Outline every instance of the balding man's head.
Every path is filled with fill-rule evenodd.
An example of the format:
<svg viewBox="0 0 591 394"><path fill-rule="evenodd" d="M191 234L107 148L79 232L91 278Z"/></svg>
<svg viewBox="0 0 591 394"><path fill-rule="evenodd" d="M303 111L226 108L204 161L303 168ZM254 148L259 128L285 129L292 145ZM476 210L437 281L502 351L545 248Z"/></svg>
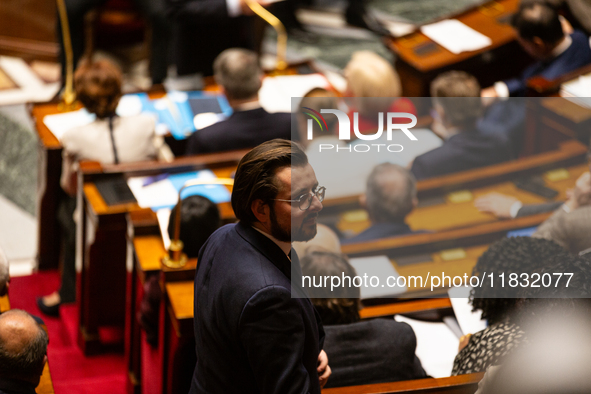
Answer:
<svg viewBox="0 0 591 394"><path fill-rule="evenodd" d="M365 196L365 204L370 217L373 223L384 222L401 222L410 213L416 204L416 180L409 171L402 167L391 163L384 163L375 167L372 171L367 180L367 188Z"/></svg>
<svg viewBox="0 0 591 394"><path fill-rule="evenodd" d="M0 314L0 376L12 379L25 381L37 385L44 367L47 350L48 338L46 333L28 313L21 310L14 309Z"/></svg>
<svg viewBox="0 0 591 394"><path fill-rule="evenodd" d="M0 297L6 294L8 288L9 276L9 266L7 257L0 247Z"/></svg>
<svg viewBox="0 0 591 394"><path fill-rule="evenodd" d="M259 66L257 53L249 50L237 48L232 48L224 51L215 59L213 67L216 82L224 88L224 91L228 99L237 100L242 100L251 99L256 97L261 86L263 72Z"/></svg>

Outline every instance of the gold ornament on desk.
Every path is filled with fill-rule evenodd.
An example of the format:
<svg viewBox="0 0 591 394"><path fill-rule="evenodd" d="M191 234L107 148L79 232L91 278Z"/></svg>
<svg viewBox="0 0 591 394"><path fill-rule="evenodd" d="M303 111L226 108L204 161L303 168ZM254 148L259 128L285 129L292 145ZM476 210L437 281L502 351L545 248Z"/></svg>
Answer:
<svg viewBox="0 0 591 394"><path fill-rule="evenodd" d="M245 0L248 7L256 14L274 28L277 34L277 57L275 74L279 75L284 73L288 65L286 60L287 42L287 35L285 27L280 20L255 0Z"/></svg>
<svg viewBox="0 0 591 394"><path fill-rule="evenodd" d="M57 0L57 5L62 32L63 50L64 50L66 66L66 76L65 87L61 97L62 97L61 109L68 111L73 109L76 98L76 95L73 88L73 83L74 65L72 45L66 6L65 4L65 0Z"/></svg>
<svg viewBox="0 0 591 394"><path fill-rule="evenodd" d="M187 188L195 186L218 185L233 186L234 180L230 178L219 178L215 179L209 179L205 180L201 179L188 180L179 191L178 195L179 195L176 207L174 227L174 236L170 244L168 255L162 258L162 264L169 268L175 269L182 268L188 261L187 255L183 251L184 244L180 239L181 211L182 204L181 193Z"/></svg>

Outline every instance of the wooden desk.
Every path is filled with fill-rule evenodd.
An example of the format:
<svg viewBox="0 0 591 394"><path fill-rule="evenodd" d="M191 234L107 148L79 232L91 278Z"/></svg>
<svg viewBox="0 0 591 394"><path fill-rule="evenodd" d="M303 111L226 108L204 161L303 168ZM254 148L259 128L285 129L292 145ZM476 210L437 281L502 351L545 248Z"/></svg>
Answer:
<svg viewBox="0 0 591 394"><path fill-rule="evenodd" d="M442 378L434 378L375 384L326 389L322 390L322 394L386 394L401 393L424 394L431 393L444 394L472 394L478 389L478 383L483 377L484 373L469 374Z"/></svg>
<svg viewBox="0 0 591 394"><path fill-rule="evenodd" d="M0 297L0 313L4 312L10 309L10 304L9 299L7 295Z"/></svg>
<svg viewBox="0 0 591 394"><path fill-rule="evenodd" d="M429 86L431 81L438 75L445 71L452 70L462 70L473 74L483 87L491 86L494 82L518 75L531 60L516 42L516 34L508 22L511 15L517 11L519 4L519 0L499 0L488 2L468 10L452 17L492 39L492 45L481 50L465 52L455 55L432 41L419 30L399 38L392 39L386 44L396 55L395 66L400 77L404 96L411 97L430 97Z"/></svg>
<svg viewBox="0 0 591 394"><path fill-rule="evenodd" d="M498 184L470 190L472 197L467 201L457 203L443 200L440 204L425 206L419 206L408 215L406 221L411 228L432 231L441 231L478 225L478 224L498 222L499 220L492 214L480 212L474 205L474 200L479 197L492 192L496 192L515 197L525 204L543 203L549 201L542 197L518 188L511 182L503 182ZM337 222L337 227L341 232L358 233L370 226L370 222L364 210L342 213ZM581 164L566 168L570 175L568 179L557 181L545 181L547 186L560 192L553 201L561 201L566 200L566 190L573 187L577 178L589 168L587 164Z"/></svg>
<svg viewBox="0 0 591 394"><path fill-rule="evenodd" d="M528 155L548 151L564 141L575 140L589 146L591 134L591 109L585 107L561 97L539 97L526 99L526 121L523 154Z"/></svg>
<svg viewBox="0 0 591 394"><path fill-rule="evenodd" d="M587 146L577 141L568 140L554 146L552 150L519 159L498 164L424 180L417 182L417 189L420 206L434 199L439 199L449 193L462 190L481 188L514 180L521 177L527 177L539 174L556 168L567 167L584 163L588 150ZM320 218L338 215L346 211L360 209L359 196L353 196L331 199L329 195L323 202L323 209L320 213Z"/></svg>
<svg viewBox="0 0 591 394"><path fill-rule="evenodd" d="M50 372L48 363L46 363L42 374L40 382L36 389L36 393L39 394L54 394L54 390Z"/></svg>
<svg viewBox="0 0 591 394"><path fill-rule="evenodd" d="M124 327L126 299L127 273L132 265L131 258L126 242L128 231L126 216L129 212L143 212L145 216L150 215L149 210L141 209L136 203L107 206L93 181L109 176L117 175L134 176L152 175L164 172L174 173L209 168L220 177L228 177L234 170L237 163L247 151L243 150L177 159L171 163L146 162L104 166L89 162L80 163L79 180L78 201L83 213L81 222L77 227L77 258L81 263L81 270L78 283L78 297L80 308L80 329L78 341L85 354L97 353L103 347L98 336L98 326L108 325ZM230 203L223 203L220 207L223 219L231 220L233 216Z"/></svg>

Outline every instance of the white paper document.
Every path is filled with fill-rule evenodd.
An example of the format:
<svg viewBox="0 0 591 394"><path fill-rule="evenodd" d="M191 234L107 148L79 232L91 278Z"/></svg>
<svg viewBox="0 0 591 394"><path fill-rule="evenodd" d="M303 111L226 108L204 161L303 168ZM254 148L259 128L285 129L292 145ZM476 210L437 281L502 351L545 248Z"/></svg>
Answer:
<svg viewBox="0 0 591 394"><path fill-rule="evenodd" d="M421 27L421 32L441 46L453 53L458 54L462 52L478 50L489 46L493 43L490 38L480 33L459 21L455 19L449 19L426 25Z"/></svg>
<svg viewBox="0 0 591 394"><path fill-rule="evenodd" d="M396 315L394 320L409 324L413 329L417 338L417 345L416 354L420 361L426 373L435 378L449 377L452 371L454 359L458 352L459 340L452 332L445 323L430 322L426 322L408 318L400 315Z"/></svg>
<svg viewBox="0 0 591 394"><path fill-rule="evenodd" d="M170 218L171 208L161 208L156 213L163 242L165 249L169 251L171 241L169 236L168 229L169 222Z"/></svg>
<svg viewBox="0 0 591 394"><path fill-rule="evenodd" d="M152 177L146 176L148 177L137 177L129 178L127 182L138 203L141 208L149 208L175 205L178 200L178 192L170 180L166 179L147 184Z"/></svg>
<svg viewBox="0 0 591 394"><path fill-rule="evenodd" d="M450 298L455 316L464 335L469 334L473 334L486 328L486 321L481 319L482 311L472 312L472 307L469 303L469 296L471 287L454 287L447 291Z"/></svg>
<svg viewBox="0 0 591 394"><path fill-rule="evenodd" d="M280 76L272 77L267 77L263 79L262 87L259 92L259 100L263 108L267 111L272 113L277 112L286 112L288 113L292 111L292 97L302 97L307 93L314 88L323 88L327 89L329 87L327 79L322 74L311 74L307 75Z"/></svg>
<svg viewBox="0 0 591 394"><path fill-rule="evenodd" d="M367 287L364 278L364 282L360 289L361 299L386 297L395 296L404 293L407 289L406 287L388 286L388 283L392 284L396 283L395 279L399 277L399 275L392 264L388 257L384 256L378 256L355 258L350 259L350 264L355 268L357 275L362 278L367 274ZM372 277L377 277L379 281L371 280ZM378 285L376 287L372 286L374 284Z"/></svg>
<svg viewBox="0 0 591 394"><path fill-rule="evenodd" d="M96 115L90 113L84 109L81 109L76 111L57 114L48 115L43 118L43 122L54 135L60 141L65 132L76 127L79 127L87 125L91 123L96 119Z"/></svg>

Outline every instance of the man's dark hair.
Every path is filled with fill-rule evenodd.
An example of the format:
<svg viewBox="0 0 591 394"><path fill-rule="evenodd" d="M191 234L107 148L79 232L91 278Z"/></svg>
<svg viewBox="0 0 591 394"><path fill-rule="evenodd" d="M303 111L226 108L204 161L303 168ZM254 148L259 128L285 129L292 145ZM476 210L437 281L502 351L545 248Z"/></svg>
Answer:
<svg viewBox="0 0 591 394"><path fill-rule="evenodd" d="M360 320L359 313L359 307L360 289L354 286L348 287L337 287L331 292L330 287L323 286L315 287L311 281L312 286L305 289L308 293L313 304L321 317L323 324L328 325L347 324L356 322ZM338 276L340 279L344 275L352 280L357 274L355 270L350 264L346 255L332 252L319 248L309 251L301 260L302 272L304 276L310 276L312 281L315 276L317 280L326 276ZM307 279L303 282L307 286Z"/></svg>
<svg viewBox="0 0 591 394"><path fill-rule="evenodd" d="M377 222L402 222L405 218L413 209L413 200L417 197L416 181L413 175L406 169L398 165L390 163L383 163L376 166L369 175L367 181L366 193L367 209L372 221Z"/></svg>
<svg viewBox="0 0 591 394"><path fill-rule="evenodd" d="M308 164L307 156L297 143L282 139L276 139L266 142L254 148L242 158L236 171L231 200L232 207L237 218L247 225L252 225L257 220L251 209L252 202L258 199L270 205L279 192L279 186L275 180L277 171L285 167L300 167Z"/></svg>
<svg viewBox="0 0 591 394"><path fill-rule="evenodd" d="M510 315L518 304L520 293L519 289L507 286L511 274L521 275L523 273L530 275L537 269L551 265L557 259L567 259L569 255L567 251L553 241L528 237L513 237L503 239L491 245L487 251L479 258L472 272L472 276L482 277L486 272L486 277L482 286L472 288L470 299L474 311L481 310L483 319L487 319L491 325L502 321ZM504 274L505 280L505 286L501 287L499 280L499 274ZM490 273L494 276L493 287L488 276Z"/></svg>
<svg viewBox="0 0 591 394"><path fill-rule="evenodd" d="M183 250L189 258L197 257L200 249L212 233L221 226L221 222L220 213L215 203L203 196L196 195L187 197L182 200L180 232L179 238L183 242L184 246ZM172 239L174 233L175 219L178 206L175 206L170 215L168 230L169 235Z"/></svg>
<svg viewBox="0 0 591 394"><path fill-rule="evenodd" d="M564 33L562 27L558 14L554 8L540 2L533 2L522 5L519 10L512 18L512 24L521 38L531 41L534 37L538 37L544 42L548 44L552 44L556 43L564 37Z"/></svg>
<svg viewBox="0 0 591 394"><path fill-rule="evenodd" d="M438 104L442 107L446 117L450 123L459 128L471 128L482 114L483 110L482 104L480 96L481 90L480 84L474 76L463 71L449 71L443 73L433 80L430 85L430 93L433 98L433 102Z"/></svg>
<svg viewBox="0 0 591 394"><path fill-rule="evenodd" d="M37 382L41 375L44 367L44 358L47 353L48 337L44 329L26 312L21 310L14 309L0 314L0 321L7 319L15 315L20 315L31 320L31 321L38 329L37 335L16 352L12 349L8 349L2 339L0 334L0 376L7 378L27 381L32 382Z"/></svg>

